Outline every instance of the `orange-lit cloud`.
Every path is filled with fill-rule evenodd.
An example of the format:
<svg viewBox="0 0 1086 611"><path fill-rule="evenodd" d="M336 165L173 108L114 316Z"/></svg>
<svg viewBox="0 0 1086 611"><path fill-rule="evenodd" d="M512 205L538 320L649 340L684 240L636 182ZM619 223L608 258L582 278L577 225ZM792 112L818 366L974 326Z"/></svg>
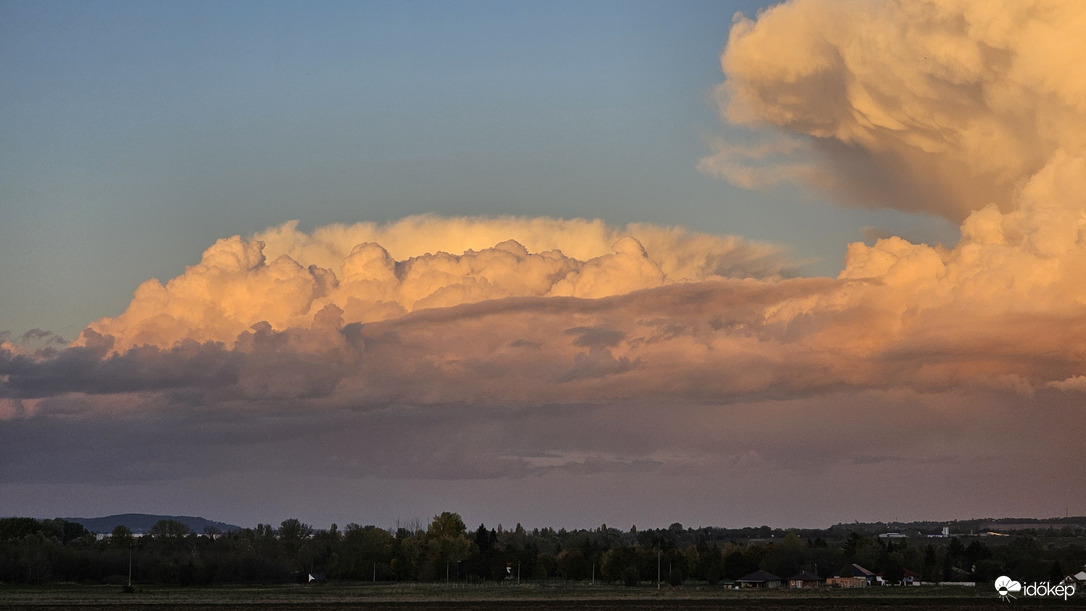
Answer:
<svg viewBox="0 0 1086 611"><path fill-rule="evenodd" d="M1043 388L1077 391L1086 372L1086 350L1078 339L1086 323L1086 252L1086 108L1074 94L1083 85L1073 78L1061 82L1028 43L1043 35L1051 53L1071 46L1067 34L1085 10L1014 4L1026 27L1009 27L1004 14L972 3L814 3L801 0L776 7L755 20L737 19L724 55L726 114L732 121L772 125L818 150L826 144L862 152L867 163L899 169L901 180L883 184L894 199L912 184L939 191L935 200L917 196L917 207L963 218L960 243L949 249L893 238L849 245L845 267L837 279L789 279L789 264L776 247L647 224L618 228L590 220L413 217L389 224L332 225L305 233L293 221L252 236L222 239L204 252L201 262L165 284L153 279L140 286L125 313L92 323L72 348L84 357L46 359L56 371L76 370L105 358L96 371L69 379L98 379L96 389L57 381L70 390L105 392L103 378L138 362L153 388L157 365L194 372L191 378L166 375L162 385L230 387L240 397L325 397L336 403L443 402L621 401L634 397L790 397L845 388L935 390L961 386L1007 389L1027 394ZM37 398L50 374L13 349L7 359L37 373L8 372L13 397ZM1046 129L1022 130L1019 119L1026 115ZM830 153L828 167L846 170ZM207 371L206 362L230 363Z"/></svg>
<svg viewBox="0 0 1086 611"><path fill-rule="evenodd" d="M295 222L212 244L199 263L170 281L141 284L124 313L92 323L71 347L37 351L6 341L0 349L0 418L20 432L50 417L78 447L79 423L103 415L147 413L155 427L133 418L130 432L154 439L159 426L174 425L185 443L205 444L207 465L245 464L235 439L275 466L309 460L332 472L354 477L480 480L518 477L725 474L769 499L780 493L763 481L787 481L830 503L839 482L879 484L901 476L920 486L928 469L940 471L940 489L984 481L972 496L999 508L1001 481L1027 481L1019 498L1056 499L1049 486L1068 467L1083 466L1081 398L1086 389L1086 79L1082 75L1086 5L1078 3L824 2L797 0L735 23L722 59L727 81L720 91L727 119L771 132L764 146L723 144L701 166L751 188L785 179L806 182L851 203L938 214L961 222L961 242L951 247L912 243L896 236L847 246L846 265L837 278L799 278L779 247L648 224L617 227L589 220L412 217L390 224L332 225L304 233ZM170 444L148 450L160 468L121 467L132 477L153 479L170 470ZM46 456L19 467L38 476L51 464ZM305 437L322 440L319 458L309 453ZM1077 490L1055 502L1086 502ZM21 445L21 432L0 440ZM223 424L209 433L205 418Z"/></svg>
<svg viewBox="0 0 1086 611"><path fill-rule="evenodd" d="M715 155L704 160L701 167L747 187L787 180L814 186L844 202L868 207L885 206L937 214L958 221L992 202L1004 212L1012 208L1015 191L1022 181L1042 170L1059 150L1076 157L1086 152L1086 134L1081 121L1086 108L1086 78L1073 67L1086 63L1086 49L1079 40L1086 23L1086 8L1075 2L1037 1L976 3L965 0L938 0L870 2L798 0L775 6L754 19L738 18L720 60L728 79L718 92L723 116L732 123L779 129L771 145L741 146L720 142Z"/></svg>
<svg viewBox="0 0 1086 611"><path fill-rule="evenodd" d="M776 6L754 20L737 18L721 61L728 80L721 89L723 113L730 121L777 129L774 143L747 150L731 146L702 165L754 186L762 173L798 177L868 206L886 205L962 218L961 241L951 249L890 238L849 245L845 267L835 281L789 281L789 264L775 247L646 224L618 228L590 220L413 217L389 224L330 225L305 233L293 221L251 237L222 239L205 252L200 263L165 284L153 279L140 286L125 313L90 324L84 337L108 338L111 354L146 345L169 351L183 342L215 342L248 354L288 350L339 358L342 329L361 322L363 339L382 329L412 346L378 359L412 375L367 376L367 364L383 344L368 338L340 388L365 388L362 398L403 378L405 396L505 400L507 391L535 397L606 398L608 393L665 394L689 387L711 388L713 393L802 392L833 385L943 387L958 384L1002 385L1026 392L1043 387L1073 389L1083 372L1082 349L1064 329L1081 328L1086 291L1086 122L1082 80L1066 73L1066 60L1086 54L1076 36L1086 11L1077 4L1015 3L1008 8L964 2L821 3L801 0ZM575 328L607 329L615 340L603 345L578 345L569 334ZM493 387L475 377L503 370ZM735 166L737 155L766 166ZM728 302L742 301L741 316Z"/></svg>
<svg viewBox="0 0 1086 611"><path fill-rule="evenodd" d="M674 282L724 276L775 278L790 273L789 263L777 248L732 237L722 238L679 229L636 224L622 229L607 226L600 221L504 218L442 218L423 215L384 226L369 224L323 226L309 235L298 230L296 221L260 233L249 241L237 236L221 240L204 252L201 262L165 284L150 279L138 288L128 309L118 317L96 321L88 329L114 339L113 350L121 351L144 344L167 348L184 340L233 344L238 335L259 322L278 330L312 327L329 305L338 309L345 323L393 319L417 309L443 307L509 297L606 297Z"/></svg>

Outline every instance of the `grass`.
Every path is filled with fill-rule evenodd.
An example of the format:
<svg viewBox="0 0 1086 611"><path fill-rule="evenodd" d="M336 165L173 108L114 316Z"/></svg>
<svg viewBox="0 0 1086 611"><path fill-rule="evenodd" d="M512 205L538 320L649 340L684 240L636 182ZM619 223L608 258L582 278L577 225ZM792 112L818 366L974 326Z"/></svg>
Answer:
<svg viewBox="0 0 1086 611"><path fill-rule="evenodd" d="M56 608L95 611L133 609L160 611L211 609L222 611L249 609L407 609L454 610L507 608L526 609L703 609L723 607L738 608L818 609L859 608L929 608L950 609L988 607L1001 601L988 587L905 587L844 590L725 590L719 587L689 586L676 588L648 586L632 588L608 585L570 584L477 585L334 583L307 585L226 586L184 588L159 586L138 587L134 593L125 593L121 586L95 586L63 584L36 587L0 585L0 609L50 611ZM1067 600L1020 600L1015 603L1086 607L1086 594Z"/></svg>

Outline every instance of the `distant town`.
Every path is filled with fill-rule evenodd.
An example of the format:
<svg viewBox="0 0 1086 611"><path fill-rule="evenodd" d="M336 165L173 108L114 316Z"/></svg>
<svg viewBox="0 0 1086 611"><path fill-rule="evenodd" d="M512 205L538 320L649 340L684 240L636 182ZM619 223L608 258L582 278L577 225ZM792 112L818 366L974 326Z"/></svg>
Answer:
<svg viewBox="0 0 1086 611"><path fill-rule="evenodd" d="M686 527L676 522L666 528L617 528L604 524L592 529L523 528L520 524L468 527L458 513L444 512L425 522L419 520L389 528L354 523L318 528L294 518L247 528L194 517L129 514L96 518L0 518L0 583L44 584L54 582L125 585L141 584L192 585L281 583L318 581L487 583L574 582L665 587L706 586L732 589L914 587L929 585L973 587L1010 575L1017 580L1086 586L1086 517L1039 519L982 519L946 522L870 523L838 524L825 529Z"/></svg>

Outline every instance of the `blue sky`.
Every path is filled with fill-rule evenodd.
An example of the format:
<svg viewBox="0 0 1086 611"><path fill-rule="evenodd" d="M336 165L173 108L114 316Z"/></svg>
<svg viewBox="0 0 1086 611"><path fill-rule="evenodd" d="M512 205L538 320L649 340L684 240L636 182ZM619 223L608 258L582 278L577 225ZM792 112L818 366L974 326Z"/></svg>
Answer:
<svg viewBox="0 0 1086 611"><path fill-rule="evenodd" d="M468 523L585 527L600 523L824 526L843 521L1086 514L1086 488L1067 485L1066 473L1085 470L1086 382L1086 81L1066 78L1068 65L1086 65L1086 3L793 0L771 8L751 2L0 2L0 515L65 516L135 512L198 515L244 525L295 517L319 525L362 520L383 526L458 510ZM730 126L720 117L721 53L726 59Z"/></svg>
<svg viewBox="0 0 1086 611"><path fill-rule="evenodd" d="M709 94L723 79L718 59L735 12L756 15L758 2L319 2L8 2L0 4L0 242L2 298L0 329L17 335L31 328L49 329L71 340L91 320L120 313L140 281L175 277L217 238L250 234L294 218L306 229L333 222L388 221L419 213L603 218L610 223L648 222L783 244L811 275L836 275L847 243L862 239L861 227L877 226L923 241L954 241L957 229L939 220L887 211L840 209L796 188L751 192L698 172L697 161L709 153L708 139L745 137L722 124Z"/></svg>

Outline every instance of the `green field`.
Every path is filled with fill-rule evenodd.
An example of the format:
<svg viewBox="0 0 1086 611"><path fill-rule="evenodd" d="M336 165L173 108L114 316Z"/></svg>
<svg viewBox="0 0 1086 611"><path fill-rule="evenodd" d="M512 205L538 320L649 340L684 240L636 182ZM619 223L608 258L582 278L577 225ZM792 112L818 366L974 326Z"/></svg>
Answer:
<svg viewBox="0 0 1086 611"><path fill-rule="evenodd" d="M951 609L1009 608L987 587L965 588L953 587L875 588L850 590L790 591L738 591L706 587L657 588L650 586L634 588L580 584L487 586L332 584L315 585L261 586L229 586L198 588L140 587L131 594L116 586L59 585L38 587L20 586L0 586L0 608L11 611L72 609L77 611L139 609L151 611L260 609L265 610L337 609L387 610L424 609L435 611L506 609L646 610L653 609L823 609ZM1068 600L1019 598L1011 603L1014 607L1086 608L1086 594Z"/></svg>

